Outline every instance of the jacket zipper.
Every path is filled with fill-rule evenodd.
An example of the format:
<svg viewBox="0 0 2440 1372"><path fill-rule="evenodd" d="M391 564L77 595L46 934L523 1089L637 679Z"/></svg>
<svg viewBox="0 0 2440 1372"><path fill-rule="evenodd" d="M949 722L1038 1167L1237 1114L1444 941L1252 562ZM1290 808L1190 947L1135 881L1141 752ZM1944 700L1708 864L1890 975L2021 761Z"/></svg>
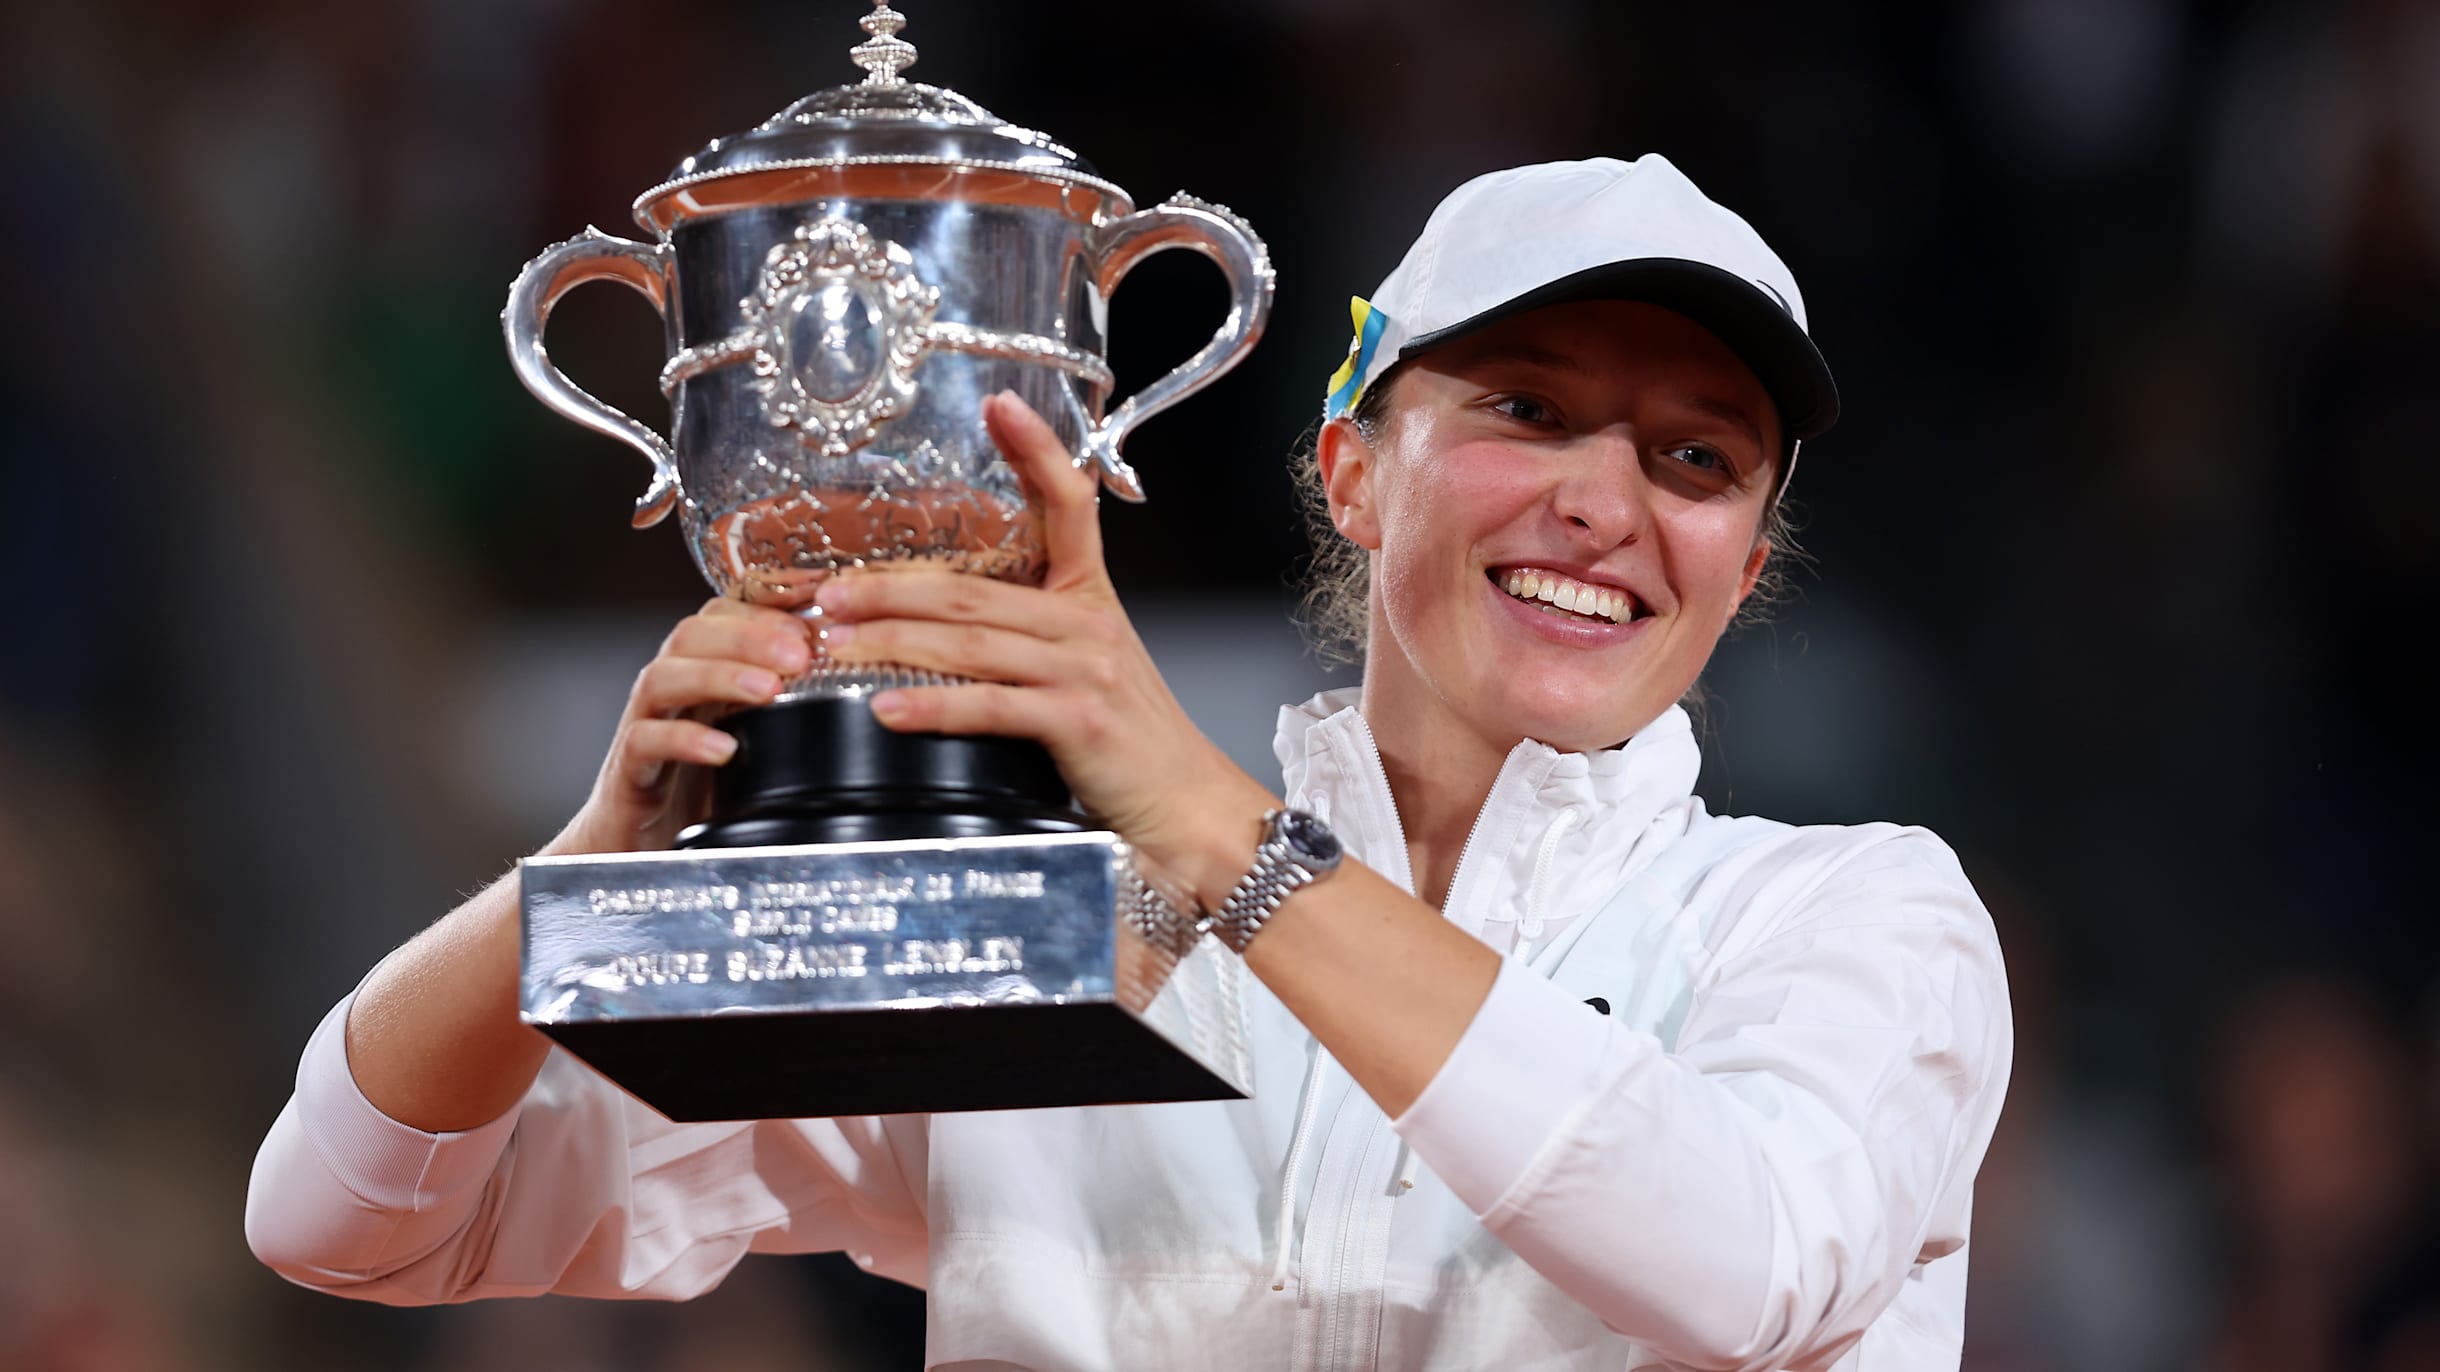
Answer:
<svg viewBox="0 0 2440 1372"><path fill-rule="evenodd" d="M1443 902L1442 913L1469 933L1479 937L1484 920L1479 918L1470 922L1457 919L1456 895L1465 890L1463 879L1468 871L1468 862L1478 839L1488 827L1506 778L1515 759L1513 751L1509 758L1504 759L1468 833L1451 873L1450 883Z"/></svg>
<svg viewBox="0 0 2440 1372"><path fill-rule="evenodd" d="M1317 1350L1327 1367L1343 1346L1353 1276L1348 1266L1363 1246L1359 1220L1366 1217L1360 1179L1387 1124L1384 1118L1367 1131L1353 1176L1360 1180L1341 1201L1338 1249L1331 1257L1328 1284L1317 1293L1321 1306ZM1407 867L1410 895L1416 881L1403 823L1381 754L1368 724L1358 712L1355 719L1366 761L1387 807L1396 854ZM1460 880L1479 836L1485 829L1510 760L1505 759L1461 847L1441 913L1448 918L1447 907L1460 888ZM1385 1223L1390 1215L1384 1211L1378 1218Z"/></svg>
<svg viewBox="0 0 2440 1372"><path fill-rule="evenodd" d="M1459 888L1459 877L1466 869L1467 859L1485 825L1492 806L1492 795L1487 794L1467 837L1461 845L1461 849L1452 871L1449 888L1444 897L1442 912L1445 919L1449 914L1449 908ZM1492 792L1496 794L1498 785L1496 776Z"/></svg>
<svg viewBox="0 0 2440 1372"><path fill-rule="evenodd" d="M1414 882L1414 875L1401 815L1375 739L1359 710L1354 716L1365 759L1369 762L1372 774L1387 805L1395 851L1401 864L1407 866L1410 892Z"/></svg>
<svg viewBox="0 0 2440 1372"><path fill-rule="evenodd" d="M1403 820L1375 739L1359 712L1356 716L1365 756L1382 795L1387 801L1396 848L1408 869L1410 895L1416 882L1411 856L1403 829ZM1459 877L1465 872L1467 860L1486 824L1499 788L1499 778L1507 773L1508 763L1505 759L1461 847L1441 911L1446 917L1449 900L1459 890Z"/></svg>
<svg viewBox="0 0 2440 1372"><path fill-rule="evenodd" d="M1369 1236L1360 1222L1365 1219L1366 1198L1360 1181L1372 1158L1383 1125L1377 1124L1366 1131L1363 1147L1350 1174L1355 1183L1347 1187L1337 1234L1337 1252L1333 1255L1331 1288L1323 1306L1322 1336L1319 1341L1324 1369L1341 1367L1340 1351L1346 1342L1351 1305L1359 1304L1350 1267L1364 1253Z"/></svg>

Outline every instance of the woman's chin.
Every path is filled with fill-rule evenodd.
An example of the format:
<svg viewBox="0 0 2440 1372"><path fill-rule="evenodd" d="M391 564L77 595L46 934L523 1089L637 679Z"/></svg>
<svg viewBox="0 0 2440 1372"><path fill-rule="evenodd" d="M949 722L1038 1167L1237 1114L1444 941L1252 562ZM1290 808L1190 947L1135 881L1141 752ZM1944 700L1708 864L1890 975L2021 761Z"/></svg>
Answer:
<svg viewBox="0 0 2440 1372"><path fill-rule="evenodd" d="M1616 746L1636 734L1666 709L1667 701L1654 708L1641 708L1632 702L1638 697L1621 694L1614 682L1599 690L1586 686L1573 691L1546 679L1539 682L1512 680L1510 686L1532 688L1493 693L1490 718L1499 722L1496 732L1533 739L1562 752L1590 752Z"/></svg>

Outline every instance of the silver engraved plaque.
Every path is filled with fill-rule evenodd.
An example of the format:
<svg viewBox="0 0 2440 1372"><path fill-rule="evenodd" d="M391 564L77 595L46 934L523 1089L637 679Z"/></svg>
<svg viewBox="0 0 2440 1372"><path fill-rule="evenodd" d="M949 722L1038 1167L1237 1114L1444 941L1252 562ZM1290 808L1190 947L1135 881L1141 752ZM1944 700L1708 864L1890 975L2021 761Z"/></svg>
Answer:
<svg viewBox="0 0 2440 1372"><path fill-rule="evenodd" d="M1126 912L1139 891L1128 846L1110 831L1068 834L534 858L523 863L521 1017L672 1120L827 1116L1244 1097L1252 1089L1240 961L1209 939L1180 957L1140 936Z"/></svg>

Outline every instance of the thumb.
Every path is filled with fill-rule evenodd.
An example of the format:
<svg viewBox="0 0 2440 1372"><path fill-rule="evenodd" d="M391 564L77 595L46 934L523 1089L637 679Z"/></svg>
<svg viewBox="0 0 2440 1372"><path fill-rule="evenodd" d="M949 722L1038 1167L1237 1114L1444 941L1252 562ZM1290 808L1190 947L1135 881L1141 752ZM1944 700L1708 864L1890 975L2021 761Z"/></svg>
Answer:
<svg viewBox="0 0 2440 1372"><path fill-rule="evenodd" d="M1014 391L1004 391L986 399L983 412L987 429L997 448L1042 499L1049 570L1045 585L1055 588L1093 581L1108 581L1098 513L1099 479L1092 469L1080 466L1049 424Z"/></svg>

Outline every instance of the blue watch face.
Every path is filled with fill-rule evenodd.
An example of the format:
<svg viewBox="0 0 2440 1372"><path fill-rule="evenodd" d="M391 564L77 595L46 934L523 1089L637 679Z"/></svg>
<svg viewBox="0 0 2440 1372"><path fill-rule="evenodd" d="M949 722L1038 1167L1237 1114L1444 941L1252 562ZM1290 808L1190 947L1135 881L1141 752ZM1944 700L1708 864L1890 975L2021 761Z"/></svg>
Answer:
<svg viewBox="0 0 2440 1372"><path fill-rule="evenodd" d="M1304 812L1291 810L1282 813L1279 822L1280 836L1306 865L1318 868L1325 868L1335 864L1341 856L1341 845L1333 832L1317 818Z"/></svg>

